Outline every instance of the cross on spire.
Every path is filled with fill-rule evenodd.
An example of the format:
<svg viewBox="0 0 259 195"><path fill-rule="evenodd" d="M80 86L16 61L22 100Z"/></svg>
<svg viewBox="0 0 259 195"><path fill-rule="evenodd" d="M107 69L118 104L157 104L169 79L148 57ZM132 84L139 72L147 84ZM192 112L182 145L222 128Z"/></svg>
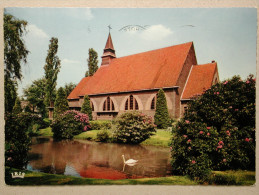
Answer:
<svg viewBox="0 0 259 195"><path fill-rule="evenodd" d="M109 32L110 34L110 29L112 29L112 28L109 24L108 29L109 27Z"/></svg>

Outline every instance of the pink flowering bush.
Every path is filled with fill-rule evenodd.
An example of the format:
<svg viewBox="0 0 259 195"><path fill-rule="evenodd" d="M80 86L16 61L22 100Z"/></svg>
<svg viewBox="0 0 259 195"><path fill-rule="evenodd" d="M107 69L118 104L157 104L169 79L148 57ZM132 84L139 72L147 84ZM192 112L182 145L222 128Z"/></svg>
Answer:
<svg viewBox="0 0 259 195"><path fill-rule="evenodd" d="M116 129L114 132L113 139L117 142L123 143L138 144L147 139L156 132L156 126L153 121L151 117L139 112L127 112L118 117L116 121Z"/></svg>
<svg viewBox="0 0 259 195"><path fill-rule="evenodd" d="M172 163L173 173L178 174L189 175L193 178L204 180L209 176L211 170L242 169L255 169L255 80L251 74L246 80L242 81L240 77L236 76L229 80L215 85L206 91L201 96L197 96L189 103L189 107L183 118L177 124L173 131L175 135L172 139Z"/></svg>
<svg viewBox="0 0 259 195"><path fill-rule="evenodd" d="M68 139L72 139L74 136L79 134L90 129L89 119L88 115L80 112L78 111L71 110L64 112L65 113L59 115L53 122L51 126L54 134L53 133L53 138L56 140Z"/></svg>

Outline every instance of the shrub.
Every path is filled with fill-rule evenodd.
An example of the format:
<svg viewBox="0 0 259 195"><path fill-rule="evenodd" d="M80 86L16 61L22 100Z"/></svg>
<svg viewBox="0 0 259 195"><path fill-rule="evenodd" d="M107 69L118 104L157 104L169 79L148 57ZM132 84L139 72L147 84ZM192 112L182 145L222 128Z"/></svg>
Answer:
<svg viewBox="0 0 259 195"><path fill-rule="evenodd" d="M53 138L56 140L69 139L71 139L75 136L73 135L77 135L84 131L87 131L90 127L89 123L89 119L87 115L73 110L69 110L62 114L58 115L58 117L53 121L51 125L53 133Z"/></svg>
<svg viewBox="0 0 259 195"><path fill-rule="evenodd" d="M101 130L101 131L97 133L97 139L102 142L107 142L108 141L110 137L109 132L108 130Z"/></svg>
<svg viewBox="0 0 259 195"><path fill-rule="evenodd" d="M159 129L165 129L169 127L170 125L170 120L171 122L169 115L167 105L166 98L163 89L160 89L158 92L156 105L156 109L154 119L155 119L155 123Z"/></svg>
<svg viewBox="0 0 259 195"><path fill-rule="evenodd" d="M90 121L91 129L94 130L100 130L111 129L112 125L112 121Z"/></svg>
<svg viewBox="0 0 259 195"><path fill-rule="evenodd" d="M138 144L147 139L156 132L155 127L157 126L153 124L152 118L141 113L137 112L127 112L118 117L116 121L116 128L114 132L114 139L118 142L136 144Z"/></svg>
<svg viewBox="0 0 259 195"><path fill-rule="evenodd" d="M243 169L255 169L255 80L251 74L246 81L242 81L239 77L235 76L230 80L219 83L213 86L202 95L195 98L189 103L189 107L182 120L179 121L174 130L175 135L172 139L172 162L173 172L179 174L187 174L193 177L202 180L209 175L210 170Z"/></svg>
<svg viewBox="0 0 259 195"><path fill-rule="evenodd" d="M92 121L92 109L90 103L90 99L88 95L87 94L84 98L84 100L83 104L81 108L81 112L87 114L89 116L89 120Z"/></svg>
<svg viewBox="0 0 259 195"><path fill-rule="evenodd" d="M33 123L38 121L39 119L37 115L22 113L16 115L8 114L5 117L5 165L7 166L21 169L24 168L28 161L28 154L30 143L31 143L29 135L29 128L33 126Z"/></svg>

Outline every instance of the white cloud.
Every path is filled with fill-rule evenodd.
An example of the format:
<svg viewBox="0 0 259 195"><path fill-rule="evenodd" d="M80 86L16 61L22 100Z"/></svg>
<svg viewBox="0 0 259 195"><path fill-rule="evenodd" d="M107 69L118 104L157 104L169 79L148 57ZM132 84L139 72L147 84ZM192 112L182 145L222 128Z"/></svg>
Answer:
<svg viewBox="0 0 259 195"><path fill-rule="evenodd" d="M157 41L162 40L172 34L173 34L173 31L171 29L164 26L160 24L158 25L152 25L145 30L141 31L140 36L142 38L146 40L155 40Z"/></svg>
<svg viewBox="0 0 259 195"><path fill-rule="evenodd" d="M87 20L90 20L94 17L90 8L86 8L85 13L84 11L84 15L85 15Z"/></svg>
<svg viewBox="0 0 259 195"><path fill-rule="evenodd" d="M28 34L34 37L41 38L47 38L49 37L46 32L45 32L41 29L37 27L37 26L33 24L30 24L27 26Z"/></svg>
<svg viewBox="0 0 259 195"><path fill-rule="evenodd" d="M68 64L76 64L81 63L79 61L66 59L62 59L61 63Z"/></svg>

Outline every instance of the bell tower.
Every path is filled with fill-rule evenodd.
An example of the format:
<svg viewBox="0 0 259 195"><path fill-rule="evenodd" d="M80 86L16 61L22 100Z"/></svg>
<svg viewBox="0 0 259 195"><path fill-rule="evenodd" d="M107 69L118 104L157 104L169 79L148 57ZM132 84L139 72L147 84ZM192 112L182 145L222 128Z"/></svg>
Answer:
<svg viewBox="0 0 259 195"><path fill-rule="evenodd" d="M104 50L102 57L101 55L102 61L101 65L109 65L110 63L113 58L116 58L115 50L114 49L111 36L110 31L108 37ZM109 32L111 28L109 25L108 28L109 26Z"/></svg>

